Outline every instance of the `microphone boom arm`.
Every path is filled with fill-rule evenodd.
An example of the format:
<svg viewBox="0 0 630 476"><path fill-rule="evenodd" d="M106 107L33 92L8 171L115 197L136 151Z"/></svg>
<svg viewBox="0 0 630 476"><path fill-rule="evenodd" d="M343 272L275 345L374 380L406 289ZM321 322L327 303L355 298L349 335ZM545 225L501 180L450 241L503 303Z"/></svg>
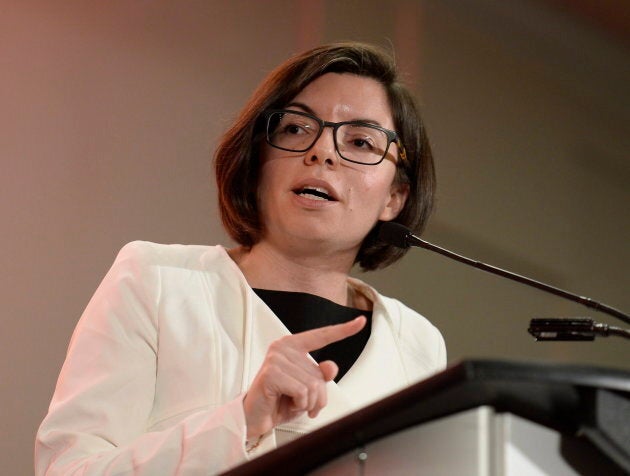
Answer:
<svg viewBox="0 0 630 476"><path fill-rule="evenodd" d="M468 265L475 267L484 271L510 279L565 298L613 316L627 323L630 323L630 316L615 308L594 300L590 298L578 295L570 292L541 282L494 266L468 258L423 240L412 234L409 230L405 228L405 239L406 247L413 246L424 248ZM393 226L403 226L390 222L385 222Z"/></svg>

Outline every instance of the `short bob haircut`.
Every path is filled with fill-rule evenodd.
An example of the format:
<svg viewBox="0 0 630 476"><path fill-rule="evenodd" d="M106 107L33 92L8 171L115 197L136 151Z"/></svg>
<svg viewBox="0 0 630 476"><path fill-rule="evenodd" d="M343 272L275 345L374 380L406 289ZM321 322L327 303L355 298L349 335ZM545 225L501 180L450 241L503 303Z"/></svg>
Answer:
<svg viewBox="0 0 630 476"><path fill-rule="evenodd" d="M385 51L373 46L359 43L336 43L321 46L291 58L272 71L257 89L232 126L223 136L215 154L215 168L221 216L224 226L233 240L246 247L251 247L262 238L264 227L258 210L257 197L260 164L259 151L265 136L263 115L267 110L283 108L312 81L327 73L348 73L375 79L385 87L392 112L395 128L405 149L407 160L398 157L395 181L408 186L409 194L404 207L394 221L403 224L419 235L423 230L433 207L435 184L435 174L432 156L425 129L413 97L407 88L400 82L393 58ZM365 238L355 260L363 270L372 270L385 267L401 258L407 251L378 241L378 223Z"/></svg>

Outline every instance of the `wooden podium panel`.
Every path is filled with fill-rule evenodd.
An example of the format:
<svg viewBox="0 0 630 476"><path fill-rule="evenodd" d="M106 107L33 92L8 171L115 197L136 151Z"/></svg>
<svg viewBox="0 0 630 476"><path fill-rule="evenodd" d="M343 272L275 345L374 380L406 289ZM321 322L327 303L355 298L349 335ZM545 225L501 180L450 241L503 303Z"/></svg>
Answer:
<svg viewBox="0 0 630 476"><path fill-rule="evenodd" d="M353 474L374 475L400 475L423 474L439 476L444 475L457 475L484 476L490 474L490 469L493 465L492 446L489 436L493 433L491 410L488 406L445 417L422 425L409 428L370 443L361 448L354 449L308 474L322 476Z"/></svg>
<svg viewBox="0 0 630 476"><path fill-rule="evenodd" d="M630 371L597 367L484 360L471 360L456 364L438 374L224 473L239 476L269 474L297 475L312 474L378 474L519 475L630 474Z"/></svg>

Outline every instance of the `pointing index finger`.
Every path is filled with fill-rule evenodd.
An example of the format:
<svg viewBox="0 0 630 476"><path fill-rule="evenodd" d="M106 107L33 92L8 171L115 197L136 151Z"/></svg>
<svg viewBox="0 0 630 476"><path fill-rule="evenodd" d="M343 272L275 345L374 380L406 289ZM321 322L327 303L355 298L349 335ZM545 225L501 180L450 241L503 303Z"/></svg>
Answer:
<svg viewBox="0 0 630 476"><path fill-rule="evenodd" d="M302 332L291 336L292 346L306 352L310 352L326 346L334 342L340 341L357 333L365 326L367 320L364 316L360 316L345 323L326 326L308 331Z"/></svg>

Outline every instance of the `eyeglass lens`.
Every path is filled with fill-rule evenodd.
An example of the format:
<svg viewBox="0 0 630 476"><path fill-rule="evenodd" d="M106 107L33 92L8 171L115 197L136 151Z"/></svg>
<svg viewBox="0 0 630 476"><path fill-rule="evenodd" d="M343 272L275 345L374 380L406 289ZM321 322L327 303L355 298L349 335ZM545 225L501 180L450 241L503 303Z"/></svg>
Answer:
<svg viewBox="0 0 630 476"><path fill-rule="evenodd" d="M355 162L367 164L375 164L381 161L388 149L389 141L386 132L366 124L344 124L336 127L335 132L335 141L337 149L342 158ZM300 152L308 150L315 142L319 136L321 126L319 122L313 118L299 114L293 114L289 112L274 112L269 116L268 129L268 139L271 145L286 150Z"/></svg>

